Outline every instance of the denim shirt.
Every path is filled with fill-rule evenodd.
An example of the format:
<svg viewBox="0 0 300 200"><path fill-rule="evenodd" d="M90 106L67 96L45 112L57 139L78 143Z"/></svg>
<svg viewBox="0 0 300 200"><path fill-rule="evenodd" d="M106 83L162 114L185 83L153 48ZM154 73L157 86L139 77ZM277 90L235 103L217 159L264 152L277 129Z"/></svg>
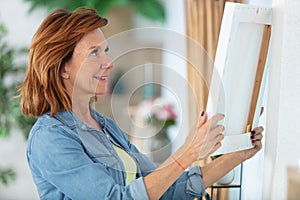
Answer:
<svg viewBox="0 0 300 200"><path fill-rule="evenodd" d="M51 199L55 200L64 199L94 200L99 199L129 199L144 200L148 199L146 189L143 181L143 177L155 170L157 166L137 149L128 139L118 126L111 119L100 114L92 110L92 115L102 128L104 133L97 130L78 119L72 111L68 112L59 112L54 117L50 117L48 112L41 116L31 130L28 141L27 154L28 163L35 183L37 187L40 199ZM201 171L199 166L194 166L182 174L177 180L164 194L160 199L192 199L205 195L205 190L202 179ZM118 156L111 143L115 144L129 153L135 161L137 165L137 178L128 185L126 185L126 173L122 162Z"/></svg>

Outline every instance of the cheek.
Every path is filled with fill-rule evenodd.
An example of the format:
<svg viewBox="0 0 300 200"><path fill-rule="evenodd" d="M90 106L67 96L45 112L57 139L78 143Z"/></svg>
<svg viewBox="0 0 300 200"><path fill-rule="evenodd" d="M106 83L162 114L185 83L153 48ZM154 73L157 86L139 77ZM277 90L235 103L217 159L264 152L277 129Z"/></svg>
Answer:
<svg viewBox="0 0 300 200"><path fill-rule="evenodd" d="M85 67L75 69L75 67L70 75L70 79L69 80L71 84L72 84L74 88L85 88L90 87L92 79L91 76L92 78L91 72L86 69L85 68Z"/></svg>
<svg viewBox="0 0 300 200"><path fill-rule="evenodd" d="M83 78L86 77L87 79L92 77L93 76L97 73L98 65L96 63L92 62L83 62L80 66L77 72L77 76L79 76Z"/></svg>
<svg viewBox="0 0 300 200"><path fill-rule="evenodd" d="M99 70L100 65L101 63L99 59L93 58L87 58L86 60L81 63L80 67L80 71L84 71L92 73L94 73Z"/></svg>
<svg viewBox="0 0 300 200"><path fill-rule="evenodd" d="M77 60L77 64L73 66L73 74L74 82L73 82L75 87L84 88L90 90L96 90L100 87L103 88L102 84L103 85L107 84L97 80L95 77L101 75L100 67L101 63L100 60L94 57L89 57L82 61Z"/></svg>

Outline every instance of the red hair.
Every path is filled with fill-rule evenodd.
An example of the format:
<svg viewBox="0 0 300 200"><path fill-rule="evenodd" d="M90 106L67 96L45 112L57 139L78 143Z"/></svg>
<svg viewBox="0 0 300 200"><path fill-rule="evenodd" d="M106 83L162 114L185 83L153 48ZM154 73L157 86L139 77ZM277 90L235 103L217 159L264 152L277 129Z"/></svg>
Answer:
<svg viewBox="0 0 300 200"><path fill-rule="evenodd" d="M76 45L86 33L98 28L105 26L108 21L104 18L100 17L94 9L85 7L81 7L72 12L62 9L58 9L52 12L47 16L38 29L33 38L30 48L27 73L24 80L19 89L21 100L20 107L24 115L31 116L40 116L46 112L51 110L51 116L55 115L57 112L65 110L66 111L70 110L72 106L71 100L64 86L60 73L65 64L71 59Z"/></svg>

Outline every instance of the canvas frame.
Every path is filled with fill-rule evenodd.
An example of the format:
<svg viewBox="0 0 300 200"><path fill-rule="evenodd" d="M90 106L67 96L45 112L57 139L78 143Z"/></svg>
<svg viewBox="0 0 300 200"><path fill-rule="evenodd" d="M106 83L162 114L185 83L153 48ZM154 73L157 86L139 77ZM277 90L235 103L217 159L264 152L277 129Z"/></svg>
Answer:
<svg viewBox="0 0 300 200"><path fill-rule="evenodd" d="M215 64L211 81L207 106L207 111L210 116L217 113L221 113L225 114L225 119L221 122L225 128L223 133L225 137L222 143L222 147L215 152L214 155L227 153L240 150L251 148L250 131L258 125L260 113L267 77L268 66L267 61L271 36L272 8L264 8L251 5L227 2L224 10L217 49L215 60Z"/></svg>

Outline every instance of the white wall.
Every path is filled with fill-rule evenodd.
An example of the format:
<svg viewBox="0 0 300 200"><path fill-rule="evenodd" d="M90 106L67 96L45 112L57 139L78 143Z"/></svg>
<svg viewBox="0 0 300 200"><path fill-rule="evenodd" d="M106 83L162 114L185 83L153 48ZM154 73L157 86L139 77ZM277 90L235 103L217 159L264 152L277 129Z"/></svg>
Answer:
<svg viewBox="0 0 300 200"><path fill-rule="evenodd" d="M182 0L173 0L171 1L164 1L166 9L167 14L167 18L165 28L171 31L168 38L165 38L164 43L164 48L177 53L164 52L163 57L163 64L170 68L166 68L163 72L163 83L169 86L176 93L177 97L171 95L169 92L165 91L163 94L168 98L175 102L180 103L181 114L180 125L176 127L170 131L170 135L172 139L173 151L174 151L184 143L185 139L188 134L189 128L189 124L188 91L188 87L186 63L187 59L186 48L186 39L185 8L185 2ZM179 75L174 77L174 74L170 74L170 69Z"/></svg>
<svg viewBox="0 0 300 200"><path fill-rule="evenodd" d="M10 44L19 47L27 47L30 45L31 39L37 28L43 19L46 14L42 11L36 11L31 14L28 13L29 8L29 4L22 0L0 0L0 22L4 22L6 27L8 28L8 33L7 38Z"/></svg>
<svg viewBox="0 0 300 200"><path fill-rule="evenodd" d="M300 99L300 83L299 79L300 73L300 58L299 54L300 50L300 1L292 0L273 0L273 21L272 38L270 62L269 98L267 116L267 125L268 133L266 136L266 148L265 157L263 199L286 199L287 195L287 178L286 174L287 166L292 165L297 165L299 159L300 145L299 146L300 136L299 132L300 128L299 117L300 109L299 105Z"/></svg>
<svg viewBox="0 0 300 200"><path fill-rule="evenodd" d="M258 180L256 175L258 171L257 167L262 166L259 160L256 167L252 165L253 177L249 177L251 169L251 167L245 177L244 182L248 182L245 187L243 199L286 199L287 197L287 166L297 166L300 158L300 147L299 143L300 137L299 130L300 126L298 114L300 110L299 106L300 98L300 83L299 79L300 71L299 65L300 61L299 55L300 49L300 41L299 37L300 33L300 1L290 0L250 0L248 3L263 6L272 6L273 10L273 20L272 35L270 51L270 65L267 110L266 120L264 164L263 173L258 172L263 176L263 188L259 189L257 186L249 187L249 180ZM258 192L262 190L263 196L258 196L255 198L253 197L258 194L253 194L256 187ZM261 185L260 180L256 185Z"/></svg>
<svg viewBox="0 0 300 200"><path fill-rule="evenodd" d="M252 5L255 5L268 7L272 6L272 0L248 0L248 3Z"/></svg>
<svg viewBox="0 0 300 200"><path fill-rule="evenodd" d="M183 144L187 135L189 130L188 125L189 125L188 120L189 115L188 110L188 87L186 64L187 55L186 54L186 42L187 38L186 35L185 12L185 0L163 0L166 11L166 22L162 23L158 23L150 22L140 17L135 18L135 27L139 28L146 27L152 27L159 28L158 34L146 35L141 35L139 36L150 42L155 42L154 41L162 43L163 52L162 55L162 67L163 65L162 85L166 88L162 88L162 96L177 105L180 112L180 117L178 125L169 129L169 135L172 141L173 152L174 151Z"/></svg>
<svg viewBox="0 0 300 200"><path fill-rule="evenodd" d="M17 130L13 130L9 138L0 138L0 167L5 168L14 168L17 174L16 182L6 187L0 184L0 200L20 200L27 199L31 200L38 199L38 195L31 177L30 171L28 167L25 155L26 147L26 141L21 133ZM36 12L31 15L27 13L29 6L22 0L0 0L0 22L5 24L8 31L7 39L10 45L17 48L24 47L28 48L33 35L44 16L44 12Z"/></svg>
<svg viewBox="0 0 300 200"><path fill-rule="evenodd" d="M9 138L0 138L0 161L1 159L0 168L11 168L15 170L16 174L16 181L7 186L0 184L0 200L22 200L26 199L31 200L39 199L38 196L37 191L33 182L29 168L28 168L25 154L26 148L26 142L22 134L18 130L14 130L11 134Z"/></svg>

